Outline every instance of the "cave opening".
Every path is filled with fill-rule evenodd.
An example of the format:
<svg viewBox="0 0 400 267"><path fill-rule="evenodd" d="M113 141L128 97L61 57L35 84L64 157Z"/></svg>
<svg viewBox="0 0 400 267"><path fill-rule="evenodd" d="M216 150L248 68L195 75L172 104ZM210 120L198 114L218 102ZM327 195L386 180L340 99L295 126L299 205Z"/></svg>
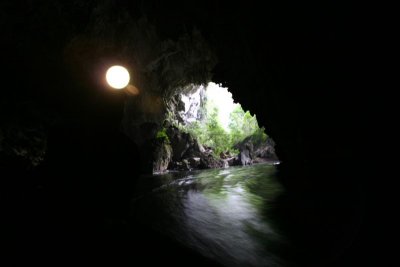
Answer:
<svg viewBox="0 0 400 267"><path fill-rule="evenodd" d="M240 103L234 101L232 94L227 88L213 82L210 82L202 85L190 84L186 86L169 101L167 101L166 117L163 126L155 133L156 144L153 162L153 173L161 173L168 170L175 170L179 171L186 170L217 168L226 168L230 166L247 165L269 162L275 164L279 163L274 147L275 143L267 134L264 127L259 126L256 115L244 110Z"/></svg>
<svg viewBox="0 0 400 267"><path fill-rule="evenodd" d="M143 260L175 266L212 266L173 242L186 230L189 238L201 244L199 251L221 250L212 259L232 259L226 266L276 266L257 257L287 251L270 246L269 222L285 235L300 266L381 264L392 260L384 239L375 247L367 241L392 236L390 224L384 221L396 210L385 179L389 164L379 164L379 156L390 159L390 153L378 153L377 148L393 149L393 144L382 144L390 134L383 129L384 116L377 115L391 105L378 106L385 79L380 79L377 71L368 75L375 65L382 69L385 65L374 63L386 50L372 44L381 42L387 25L378 26L369 12L360 12L365 6L333 2L287 4L279 1L241 3L217 1L64 1L5 1L0 7L4 55L3 88L0 100L0 170L7 251L13 262L46 264L63 259L73 263L85 256L86 261L104 263L106 255L113 261L125 258L138 264ZM273 189L270 182L274 167L267 164L199 171L195 181L192 172L169 173L148 179L148 184L164 179L166 185L150 193L137 186L143 172L222 167L229 158L245 155L246 151L231 147L233 134L226 119L225 105L213 113L227 140L218 152L206 126L210 123L189 116L185 100L195 96L190 90L207 86L210 81L227 83L234 99L242 104L243 113L247 110L277 143L276 152L283 163L277 168L277 178L286 191L272 202ZM125 98L125 91L104 90L103 68L112 64L122 64L130 69L134 93ZM138 206L131 207L132 190L142 197L143 213L137 212ZM187 120L175 125L169 116L178 117L180 111ZM171 239L164 238L164 232L179 229ZM374 165L383 170L369 180ZM170 223L171 214L177 215L177 224ZM154 228L159 225L160 235Z"/></svg>

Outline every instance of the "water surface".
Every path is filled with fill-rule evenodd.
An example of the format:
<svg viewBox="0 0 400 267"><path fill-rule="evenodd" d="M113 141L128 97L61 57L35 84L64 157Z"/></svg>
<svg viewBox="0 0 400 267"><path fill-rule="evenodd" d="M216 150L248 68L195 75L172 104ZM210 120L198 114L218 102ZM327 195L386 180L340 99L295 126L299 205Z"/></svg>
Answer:
<svg viewBox="0 0 400 267"><path fill-rule="evenodd" d="M226 169L215 169L182 173L170 173L156 176L144 177L139 181L139 189L137 195L132 202L133 212L135 216L156 230L209 258L227 266L286 266L278 253L286 243L284 235L278 232L273 217L274 199L283 191L275 178L276 169L273 165L263 164L244 167L234 167Z"/></svg>

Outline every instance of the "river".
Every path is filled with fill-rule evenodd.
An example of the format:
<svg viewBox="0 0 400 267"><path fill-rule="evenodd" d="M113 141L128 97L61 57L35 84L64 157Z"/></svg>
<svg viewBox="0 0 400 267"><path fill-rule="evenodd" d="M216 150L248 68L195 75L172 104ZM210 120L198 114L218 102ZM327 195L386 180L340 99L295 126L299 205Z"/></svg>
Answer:
<svg viewBox="0 0 400 267"><path fill-rule="evenodd" d="M287 266L280 254L284 247L288 245L285 235L279 231L273 215L275 197L282 193L282 188L276 179L276 167L269 164L258 164L252 166L173 173L147 177L142 177L138 183L136 196L132 201L132 214L155 230L210 259L226 266Z"/></svg>

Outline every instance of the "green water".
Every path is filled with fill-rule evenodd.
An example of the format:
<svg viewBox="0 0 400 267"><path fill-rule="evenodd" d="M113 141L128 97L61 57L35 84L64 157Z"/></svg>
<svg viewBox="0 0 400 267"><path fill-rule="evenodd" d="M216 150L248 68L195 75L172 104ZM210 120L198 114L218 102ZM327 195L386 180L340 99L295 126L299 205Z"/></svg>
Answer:
<svg viewBox="0 0 400 267"><path fill-rule="evenodd" d="M163 233L207 257L217 261L226 266L284 266L283 261L279 255L280 248L286 244L285 237L278 231L273 219L274 200L283 190L275 178L276 166L265 164L244 167L234 167L226 169L215 169L183 173L171 173L163 175L144 177L139 181L137 195L132 202L132 209L135 217L150 225L154 229Z"/></svg>

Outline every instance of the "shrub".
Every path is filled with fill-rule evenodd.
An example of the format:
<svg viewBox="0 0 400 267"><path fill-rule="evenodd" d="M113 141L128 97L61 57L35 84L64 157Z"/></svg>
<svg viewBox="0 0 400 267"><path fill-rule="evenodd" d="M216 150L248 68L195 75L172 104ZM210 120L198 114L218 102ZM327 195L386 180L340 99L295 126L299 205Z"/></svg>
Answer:
<svg viewBox="0 0 400 267"><path fill-rule="evenodd" d="M166 132L166 128L163 128L157 132L156 135L156 140L164 141L168 143L170 143L169 137L168 136Z"/></svg>

